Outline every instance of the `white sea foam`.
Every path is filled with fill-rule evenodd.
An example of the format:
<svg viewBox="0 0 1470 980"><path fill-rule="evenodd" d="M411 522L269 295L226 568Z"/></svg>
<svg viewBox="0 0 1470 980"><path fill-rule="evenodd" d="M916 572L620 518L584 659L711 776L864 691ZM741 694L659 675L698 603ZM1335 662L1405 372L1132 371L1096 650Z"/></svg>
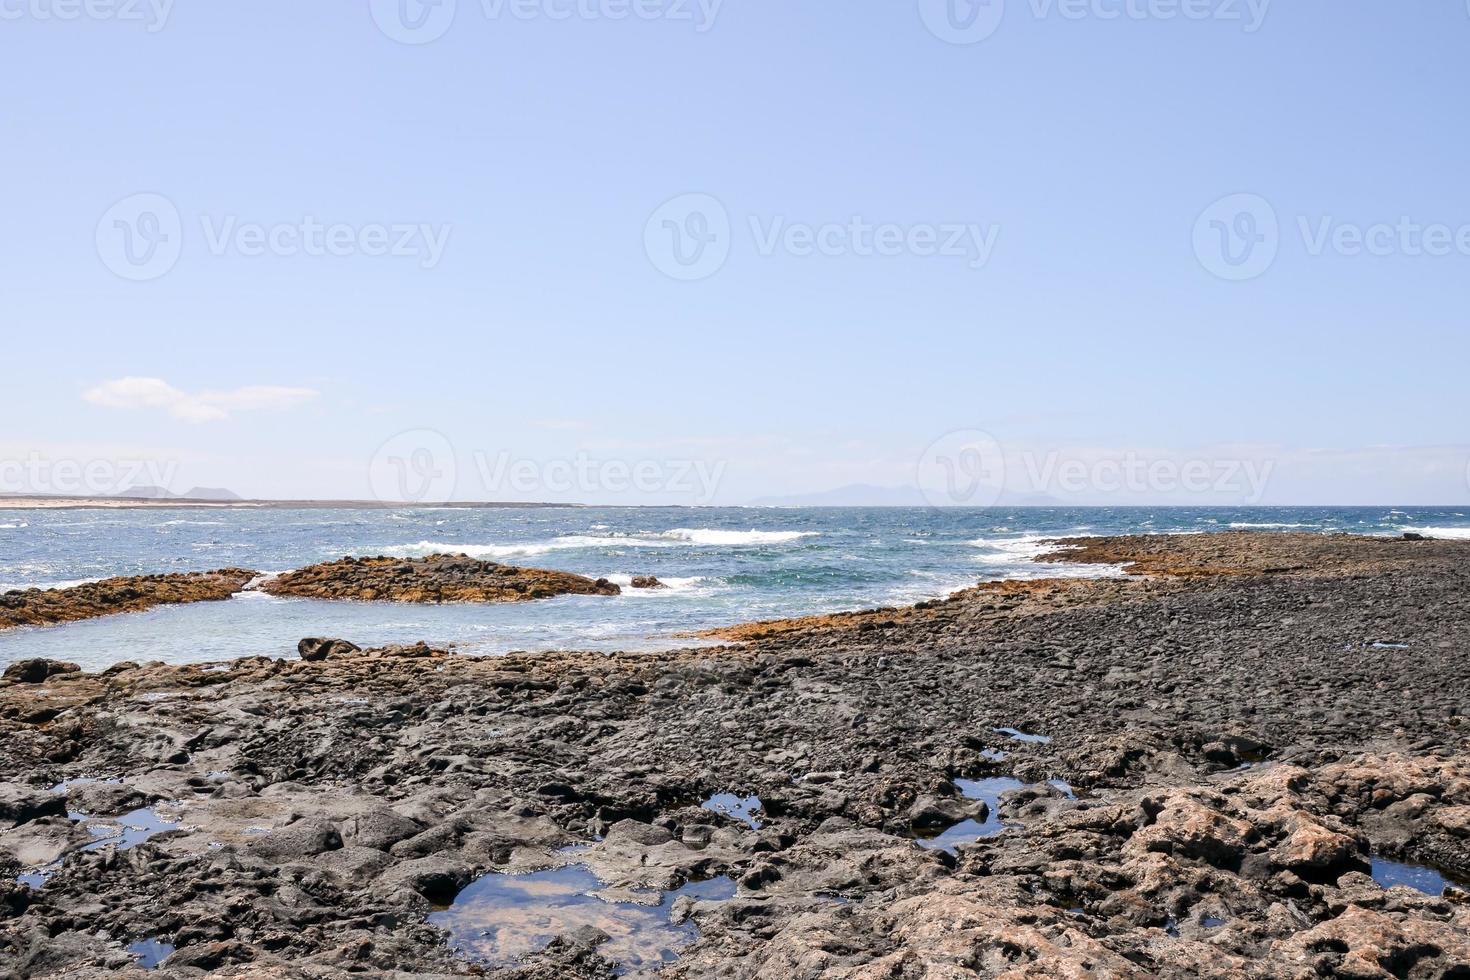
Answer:
<svg viewBox="0 0 1470 980"><path fill-rule="evenodd" d="M1411 532L1421 534L1427 537L1434 538L1463 540L1470 539L1470 527L1403 527L1392 533Z"/></svg>
<svg viewBox="0 0 1470 980"><path fill-rule="evenodd" d="M1228 526L1234 529L1282 529L1315 528L1322 526L1318 524L1300 523L1266 523L1232 522Z"/></svg>
<svg viewBox="0 0 1470 980"><path fill-rule="evenodd" d="M103 578L93 577L67 580L47 581L23 583L0 583L0 594L10 591L15 591L31 589L56 590L72 588L87 584L103 581Z"/></svg>
<svg viewBox="0 0 1470 980"><path fill-rule="evenodd" d="M972 546L990 551L995 553L976 556L975 560L988 564L1009 564L1029 560L1047 553L1062 550L1061 546L1055 544L1056 538L1033 535L1024 535L1016 538L994 539L978 539L967 542Z"/></svg>
<svg viewBox="0 0 1470 980"><path fill-rule="evenodd" d="M399 557L417 557L438 554L464 554L474 558L491 559L537 556L564 550L586 550L635 547L677 547L679 542L650 536L622 536L616 535L600 536L567 535L545 540L499 544L462 544L428 541L385 549L387 554Z"/></svg>
<svg viewBox="0 0 1470 980"><path fill-rule="evenodd" d="M664 532L663 536L700 545L724 545L735 546L784 543L808 537L817 536L817 532L791 531L770 531L752 530L744 531L724 529L692 528L677 528Z"/></svg>
<svg viewBox="0 0 1470 980"><path fill-rule="evenodd" d="M499 544L462 544L426 541L384 549L386 554L399 557L415 557L436 554L465 554L475 558L490 559L538 556L558 551L637 548L668 548L692 545L713 545L736 546L782 543L814 535L815 532L773 531L730 531L711 529L681 529L662 532L627 534L617 532L601 535L564 535L545 540Z"/></svg>
<svg viewBox="0 0 1470 980"><path fill-rule="evenodd" d="M720 579L704 576L674 577L658 576L659 581L665 587L660 589L632 589L633 574L613 573L604 576L609 581L620 586L626 595L645 597L654 597L684 594L706 593L713 591L712 586L722 584Z"/></svg>

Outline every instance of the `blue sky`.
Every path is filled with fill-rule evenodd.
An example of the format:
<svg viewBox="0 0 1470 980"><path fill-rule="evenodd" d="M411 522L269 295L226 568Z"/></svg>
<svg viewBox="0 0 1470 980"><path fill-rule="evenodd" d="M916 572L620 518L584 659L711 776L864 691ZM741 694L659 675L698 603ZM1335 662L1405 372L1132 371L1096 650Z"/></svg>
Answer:
<svg viewBox="0 0 1470 980"><path fill-rule="evenodd" d="M1013 0L946 12L941 0L841 3L637 0L646 17L613 18L635 0L457 0L453 16L407 1L436 37L406 33L394 3L104 3L66 20L81 0L2 0L5 237L0 239L6 425L0 431L0 489L49 489L41 463L152 460L176 486L223 485L250 496L381 496L386 471L433 476L435 496L733 504L858 484L911 484L954 431L991 436L1008 487L1077 502L1244 502L1237 484L1184 493L1159 480L1115 490L1095 476L1099 461L1271 464L1253 503L1456 503L1470 501L1467 385L1470 143L1464 124L1470 21L1465 3L1202 0ZM671 265L673 233L717 235L704 266ZM1087 474L1066 487L1034 485L1042 461L1080 461ZM1230 264L1269 221L1278 233L1243 265ZM661 474L624 490L609 463ZM695 493L675 470L710 474ZM138 265L156 228L169 240Z"/></svg>

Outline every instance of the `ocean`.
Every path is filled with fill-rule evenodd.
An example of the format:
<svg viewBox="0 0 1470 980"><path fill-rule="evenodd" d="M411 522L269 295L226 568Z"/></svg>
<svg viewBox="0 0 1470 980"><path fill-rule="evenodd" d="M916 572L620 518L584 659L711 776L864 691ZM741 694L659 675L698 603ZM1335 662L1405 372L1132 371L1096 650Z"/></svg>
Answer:
<svg viewBox="0 0 1470 980"><path fill-rule="evenodd" d="M32 657L60 658L94 670L119 661L213 662L254 655L291 656L303 636L339 636L364 646L424 640L469 654L554 650L647 651L689 644L677 634L747 621L917 602L987 580L1118 574L1108 567L1033 564L1047 539L1059 536L1267 529L1393 535L1411 531L1446 537L1470 537L1470 508L760 508L586 508L549 508L0 510L0 590L59 587L110 576L245 567L273 573L347 555L419 556L443 552L606 577L626 587L620 597L566 596L534 603L438 606L283 599L250 592L226 602L173 606L60 626L0 631L0 664ZM655 575L670 588L651 592L626 588L633 575Z"/></svg>

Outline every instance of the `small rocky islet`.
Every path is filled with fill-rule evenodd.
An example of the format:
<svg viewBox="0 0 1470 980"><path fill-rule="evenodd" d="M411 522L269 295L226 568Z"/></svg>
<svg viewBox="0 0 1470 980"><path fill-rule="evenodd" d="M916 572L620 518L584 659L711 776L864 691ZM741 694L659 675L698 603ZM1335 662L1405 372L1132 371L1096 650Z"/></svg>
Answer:
<svg viewBox="0 0 1470 980"><path fill-rule="evenodd" d="M726 646L637 655L557 654L464 658L426 645L363 650L347 640L304 640L300 658L248 658L221 665L118 664L98 674L43 660L10 666L0 685L0 970L19 976L104 977L152 965L151 976L312 977L478 975L541 980L624 976L869 979L986 977L1462 978L1470 969L1470 543L1246 533L1064 541L1057 559L1123 565L1128 577L987 584L918 606L750 625L719 631ZM527 908L472 908L470 884L505 875L489 893L541 893ZM152 810L159 819L99 847L95 819ZM1437 890L1391 884L1387 861L1436 870ZM758 821L705 804L726 796L759 800ZM965 821L985 821L985 832L925 847ZM966 787L1013 776L991 806ZM553 901L578 901L527 946ZM412 582L383 566L343 580ZM575 897L535 877L560 868ZM629 921L645 922L660 940L641 945ZM657 910L633 920L616 912L632 906Z"/></svg>
<svg viewBox="0 0 1470 980"><path fill-rule="evenodd" d="M621 587L605 579L593 579L565 572L506 565L459 555L433 555L421 558L349 557L270 576L251 570L232 568L217 571L113 578L64 588L16 590L0 594L0 628L55 625L121 613L142 611L163 605L225 600L248 590L286 597L415 603L497 603L531 601L563 595L619 595Z"/></svg>

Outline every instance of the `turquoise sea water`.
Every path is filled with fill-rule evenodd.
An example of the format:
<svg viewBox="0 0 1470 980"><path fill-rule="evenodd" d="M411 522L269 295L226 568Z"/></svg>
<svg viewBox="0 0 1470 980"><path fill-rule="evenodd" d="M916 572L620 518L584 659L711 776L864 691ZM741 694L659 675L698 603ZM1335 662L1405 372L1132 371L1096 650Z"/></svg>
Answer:
<svg viewBox="0 0 1470 980"><path fill-rule="evenodd" d="M170 607L56 627L0 632L0 664L37 655L69 660L94 668L118 661L212 662L250 655L292 656L300 636L341 636L363 645L426 640L470 653L558 649L646 650L683 644L671 634L756 619L906 603L942 596L982 580L1114 573L1105 567L1032 564L1047 538L1076 535L1270 529L1397 535L1409 530L1441 536L1470 537L1470 508L993 508L983 509L861 508L744 509L574 508L339 510L154 509L146 510L0 510L0 590L61 586L101 577L243 566L273 573L350 554L418 556L442 551L611 578L626 586L631 575L654 574L671 587L654 593L626 589L620 597L563 597L538 603L440 607L277 599L254 593L226 602Z"/></svg>

